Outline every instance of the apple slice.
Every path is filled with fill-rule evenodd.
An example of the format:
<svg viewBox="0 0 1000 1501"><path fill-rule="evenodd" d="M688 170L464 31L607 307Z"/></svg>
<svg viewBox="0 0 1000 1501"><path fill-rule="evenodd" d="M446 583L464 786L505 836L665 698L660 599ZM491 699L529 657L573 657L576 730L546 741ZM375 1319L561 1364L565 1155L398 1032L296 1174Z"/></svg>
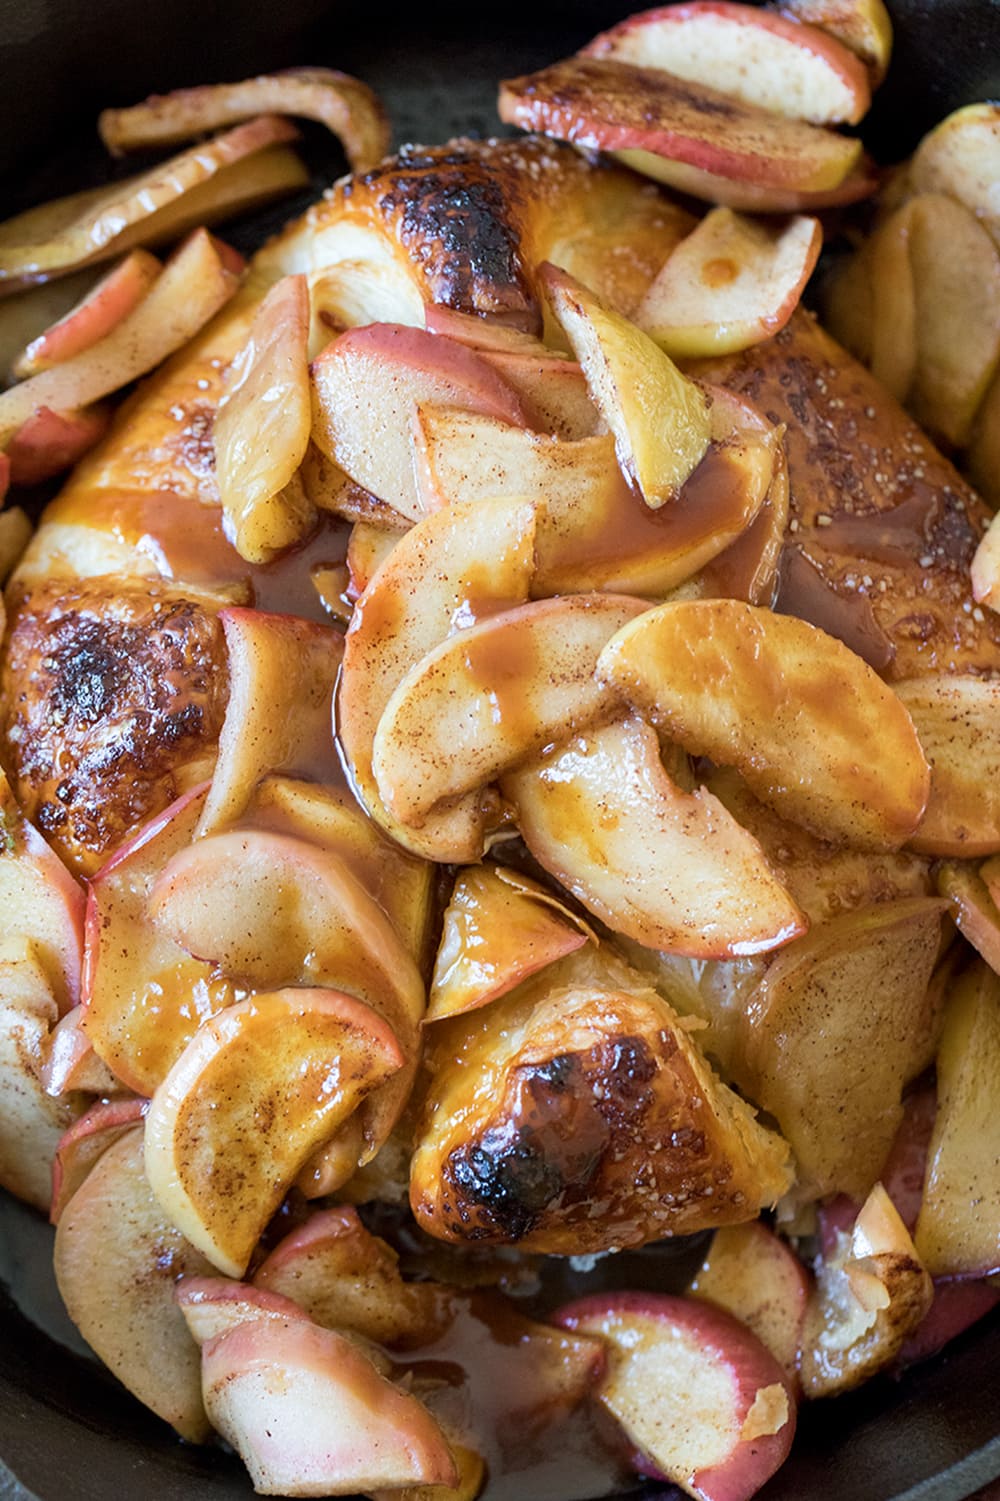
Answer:
<svg viewBox="0 0 1000 1501"><path fill-rule="evenodd" d="M30 944L56 1002L58 1016L64 1014L80 1001L85 898L80 886L30 822L22 814L4 774L0 770L0 902L6 939L17 945Z"/></svg>
<svg viewBox="0 0 1000 1501"><path fill-rule="evenodd" d="M869 330L870 346L866 360L873 374L899 402L905 402L910 394L918 367L918 320L914 265L911 253L911 230L914 222L915 200L910 199L881 223L866 246L864 252L873 293ZM931 277L921 296L925 301Z"/></svg>
<svg viewBox="0 0 1000 1501"><path fill-rule="evenodd" d="M110 426L111 412L104 404L95 404L77 411L56 412L42 405L21 425L10 439L7 449L11 483L29 487L39 484L71 467L102 439Z"/></svg>
<svg viewBox="0 0 1000 1501"><path fill-rule="evenodd" d="M186 1276L176 1285L175 1298L193 1338L200 1347L241 1324L264 1319L308 1322L308 1315L291 1299L249 1284L211 1276Z"/></svg>
<svg viewBox="0 0 1000 1501"><path fill-rule="evenodd" d="M944 860L937 868L936 877L937 890L949 901L951 915L959 930L995 973L1000 974L1000 914L989 888L971 863Z"/></svg>
<svg viewBox="0 0 1000 1501"><path fill-rule="evenodd" d="M534 565L535 512L530 501L502 498L448 507L426 518L397 542L360 597L345 642L345 655L337 701L337 728L356 789L368 812L387 832L415 854L425 854L430 847L416 833L403 829L381 802L372 769L372 750L379 720L396 687L411 668L455 629L526 601ZM481 858L486 814L480 798L470 797L436 821L430 831L438 839L447 838L463 863Z"/></svg>
<svg viewBox="0 0 1000 1501"><path fill-rule="evenodd" d="M817 124L858 123L867 112L872 98L866 68L848 48L822 30L770 11L727 0L693 0L633 15L593 40L583 51L584 56L611 58L645 68L659 69L691 83L707 85L740 102L791 119Z"/></svg>
<svg viewBox="0 0 1000 1501"><path fill-rule="evenodd" d="M881 1183L876 1185L868 1196L850 1233L839 1234L836 1253L819 1261L817 1282L807 1309L800 1367L804 1391L808 1397L832 1396L849 1391L896 1361L906 1339L919 1327L931 1306L934 1287L905 1227Z"/></svg>
<svg viewBox="0 0 1000 1501"><path fill-rule="evenodd" d="M923 139L910 164L910 182L917 192L947 194L971 211L1000 245L1000 210L996 204L995 185L1000 175L1000 105L992 102L970 104L950 114Z"/></svg>
<svg viewBox="0 0 1000 1501"><path fill-rule="evenodd" d="M736 601L705 600L663 605L625 626L603 651L597 673L687 751L738 768L755 794L783 815L827 837L842 838L862 849L895 849L915 832L927 803L930 772L907 709L866 663L834 638L803 621Z"/></svg>
<svg viewBox="0 0 1000 1501"><path fill-rule="evenodd" d="M912 1334L905 1340L898 1357L900 1366L906 1367L935 1355L951 1341L995 1309L1000 1303L1000 1288L993 1280L978 1282L940 1282L935 1284L933 1301L930 1310Z"/></svg>
<svg viewBox="0 0 1000 1501"><path fill-rule="evenodd" d="M3 1099L3 1113L0 1119L0 1186L43 1211L49 1210L52 1188L50 1167L56 1146L75 1115L74 1103L51 1098L43 1085L42 1070L45 1043L58 1014L52 991L36 956L27 946L19 950L7 940L0 962L0 1089Z"/></svg>
<svg viewBox="0 0 1000 1501"><path fill-rule="evenodd" d="M612 1351L610 1370L597 1392L600 1401L615 1418L648 1467L702 1501L748 1501L787 1458L796 1426L796 1401L792 1386L780 1364L750 1330L727 1313L708 1304L656 1293L621 1292L597 1294L562 1307L554 1317L559 1326L605 1338Z"/></svg>
<svg viewBox="0 0 1000 1501"><path fill-rule="evenodd" d="M788 322L815 266L822 244L822 229L817 219L798 215L785 224L766 225L741 217L728 208L715 208L674 251L646 293L635 314L635 321L672 359L738 352L774 335Z"/></svg>
<svg viewBox="0 0 1000 1501"><path fill-rule="evenodd" d="M40 408L48 407L57 412L78 409L124 386L150 370L195 335L235 292L239 281L222 256L216 243L206 230L196 231L171 257L143 301L101 340L69 359L0 394L0 439L7 439Z"/></svg>
<svg viewBox="0 0 1000 1501"><path fill-rule="evenodd" d="M994 378L978 412L965 456L965 468L972 482L991 507L1000 509L1000 372ZM987 592L981 599L995 608L995 600L1000 598L1000 593L994 596ZM995 537L992 546L998 545ZM992 571L996 572L995 562Z"/></svg>
<svg viewBox="0 0 1000 1501"><path fill-rule="evenodd" d="M395 548L402 535L400 531L386 529L373 522L357 521L352 528L348 546L346 562L349 580L348 592L355 604L367 588L378 569Z"/></svg>
<svg viewBox="0 0 1000 1501"><path fill-rule="evenodd" d="M867 67L873 89L882 82L888 70L892 51L893 35L891 19L882 0L783 0L782 10L797 20L825 32L851 50Z"/></svg>
<svg viewBox="0 0 1000 1501"><path fill-rule="evenodd" d="M411 520L423 514L413 480L409 422L416 405L424 403L446 404L483 413L518 426L528 425L524 406L514 391L481 356L465 346L416 328L395 324L375 324L349 330L333 341L313 363L313 440L356 482ZM372 434L378 432L379 442L373 445Z"/></svg>
<svg viewBox="0 0 1000 1501"><path fill-rule="evenodd" d="M514 804L522 837L539 863L606 925L651 948L671 950L703 958L728 958L764 952L788 942L807 928L801 911L773 873L757 841L732 820L717 799L703 789L684 793L664 769L655 732L640 720L629 718L592 732L543 758L536 766L506 775L502 791Z"/></svg>
<svg viewBox="0 0 1000 1501"><path fill-rule="evenodd" d="M547 263L540 272L550 303L581 364L593 398L614 437L622 470L637 486L649 506L655 509L673 499L704 456L711 440L710 406L703 389L685 377L641 329L605 305L577 280Z"/></svg>
<svg viewBox="0 0 1000 1501"><path fill-rule="evenodd" d="M468 627L447 639L417 663L395 689L380 720L373 747L373 770L381 797L396 819L419 828L435 805L477 790L551 743L585 731L615 711L616 699L596 681L594 670L602 648L616 631L647 609L645 602L604 593L531 602ZM439 859L458 858L442 848Z"/></svg>
<svg viewBox="0 0 1000 1501"><path fill-rule="evenodd" d="M717 205L748 213L818 213L825 209L850 204L874 194L879 184L877 171L867 158L861 158L837 187L820 190L806 190L745 180L742 175L711 171L668 158L653 151L634 147L609 153L620 163L675 191Z"/></svg>
<svg viewBox="0 0 1000 1501"><path fill-rule="evenodd" d="M53 1225L58 1224L64 1210L81 1186L100 1157L124 1134L142 1123L149 1102L132 1097L125 1097L107 1101L98 1101L70 1125L57 1144L51 1167L51 1197L50 1220Z"/></svg>
<svg viewBox="0 0 1000 1501"><path fill-rule="evenodd" d="M43 1046L41 1077L47 1093L56 1097L78 1091L104 1096L121 1093L122 1084L108 1066L97 1055L83 1028L84 1006L78 1005L61 1018L49 1034Z"/></svg>
<svg viewBox="0 0 1000 1501"><path fill-rule="evenodd" d="M309 117L326 126L342 143L352 171L361 173L374 168L390 148L390 130L387 116L376 94L359 79L335 70L323 68L295 68L234 83L215 84L177 90L165 95L155 95L135 106L101 111L97 126L102 139L113 155L178 143L263 114Z"/></svg>
<svg viewBox="0 0 1000 1501"><path fill-rule="evenodd" d="M195 835L207 791L204 785L192 789L149 822L98 871L90 882L86 924L86 963L83 988L83 1031L99 1057L126 1086L143 1095L151 1096L203 1021L237 999L234 987L208 964L194 958L152 921L147 905L154 882L173 855L189 846Z"/></svg>
<svg viewBox="0 0 1000 1501"><path fill-rule="evenodd" d="M139 1400L193 1442L205 1442L210 1432L202 1401L198 1352L173 1297L178 1278L207 1273L211 1267L164 1214L150 1190L143 1169L143 1132L135 1127L105 1149L62 1213L56 1231L54 1261L57 1285L71 1318L97 1355Z"/></svg>
<svg viewBox="0 0 1000 1501"><path fill-rule="evenodd" d="M577 362L557 354L542 345L535 355L518 351L480 350L482 356L522 399L532 428L571 441L591 436L603 428L603 422L594 404L583 371Z"/></svg>
<svg viewBox="0 0 1000 1501"><path fill-rule="evenodd" d="M289 121L263 115L164 162L137 177L40 205L0 225L0 284L14 285L68 272L86 264L104 260L140 242L146 245L176 237L203 221L206 195L202 192L194 204L186 195L208 186L224 170L269 147L295 139L298 133Z"/></svg>
<svg viewBox="0 0 1000 1501"><path fill-rule="evenodd" d="M575 57L535 73L501 83L498 110L504 122L566 140L579 147L619 153L632 152L705 171L751 185L798 193L838 189L862 158L861 142L742 103L728 94L703 83L689 83L660 70L608 58Z"/></svg>
<svg viewBox="0 0 1000 1501"><path fill-rule="evenodd" d="M383 1083L405 1061L387 1024L367 1006L336 991L300 989L255 995L204 1023L153 1097L146 1123L145 1165L151 1187L167 1213L213 1264L231 1276L241 1276L263 1229L308 1156L344 1122L366 1095Z"/></svg>
<svg viewBox="0 0 1000 1501"><path fill-rule="evenodd" d="M751 604L772 607L779 587L779 571L790 508L790 491L787 461L782 443L774 448L772 476L762 506L754 518L728 546L702 567L696 581L699 597L723 597L743 600Z"/></svg>
<svg viewBox="0 0 1000 1501"><path fill-rule="evenodd" d="M332 699L343 654L343 639L336 630L291 616L238 608L220 612L229 659L229 698L220 737L218 759L198 827L198 835L206 835L234 822L246 808L259 781L270 772L314 776L324 782L337 782L341 773L333 737Z"/></svg>
<svg viewBox="0 0 1000 1501"><path fill-rule="evenodd" d="M906 1228L912 1234L918 1218L923 1196L929 1148L937 1113L936 1089L932 1085L923 1085L905 1098L902 1119L880 1175L881 1182Z"/></svg>
<svg viewBox="0 0 1000 1501"><path fill-rule="evenodd" d="M202 1378L206 1410L217 1431L239 1452L258 1492L289 1496L354 1495L383 1487L397 1488L412 1484L455 1485L459 1476L443 1433L421 1402L381 1375L369 1358L349 1339L300 1319L261 1319L242 1323L209 1341L202 1350Z"/></svg>
<svg viewBox="0 0 1000 1501"><path fill-rule="evenodd" d="M537 335L488 315L463 312L444 303L429 301L424 304L424 323L428 332L448 337L481 353L489 352L521 354L562 361L567 358L564 354L551 351Z"/></svg>
<svg viewBox="0 0 1000 1501"><path fill-rule="evenodd" d="M979 960L958 979L950 997L937 1059L938 1110L931 1139L924 1195L914 1238L917 1250L931 1274L973 1276L1000 1269L1000 1183L995 1166L1000 1156L1000 1118L995 1099L1000 1061L1000 979Z"/></svg>
<svg viewBox="0 0 1000 1501"><path fill-rule="evenodd" d="M893 684L897 695L910 715L931 770L930 794L926 810L909 846L925 854L960 858L988 855L1000 849L1000 678L958 674L918 678Z"/></svg>
<svg viewBox="0 0 1000 1501"><path fill-rule="evenodd" d="M799 1351L809 1289L809 1277L801 1261L781 1239L760 1222L721 1227L714 1235L706 1258L690 1286L689 1294L723 1309L745 1324L780 1363L793 1389L797 1388Z"/></svg>
<svg viewBox="0 0 1000 1501"><path fill-rule="evenodd" d="M15 376L22 379L74 356L104 337L138 306L160 273L161 262L147 250L135 249L95 284L73 308L31 341L12 367Z"/></svg>
<svg viewBox="0 0 1000 1501"><path fill-rule="evenodd" d="M500 867L482 866L460 872L444 916L425 1022L431 1022L476 1009L509 992L524 979L584 945L592 935L584 923L545 888L526 877Z"/></svg>
<svg viewBox="0 0 1000 1501"><path fill-rule="evenodd" d="M218 488L229 535L241 556L253 563L265 563L306 535L315 520L315 512L296 476L309 444L312 419L307 347L310 306L305 275L285 276L272 286L254 314L247 341L230 368L225 395L216 414L212 433Z"/></svg>

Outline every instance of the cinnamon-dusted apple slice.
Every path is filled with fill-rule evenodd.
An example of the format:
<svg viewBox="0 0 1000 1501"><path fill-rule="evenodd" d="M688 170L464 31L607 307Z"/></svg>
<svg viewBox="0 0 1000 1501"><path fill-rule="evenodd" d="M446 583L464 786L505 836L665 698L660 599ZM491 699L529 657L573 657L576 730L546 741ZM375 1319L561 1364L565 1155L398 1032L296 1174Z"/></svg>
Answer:
<svg viewBox="0 0 1000 1501"><path fill-rule="evenodd" d="M215 1276L186 1276L176 1285L175 1298L192 1336L200 1347L241 1324L261 1319L309 1321L307 1313L289 1298L253 1285Z"/></svg>
<svg viewBox="0 0 1000 1501"><path fill-rule="evenodd" d="M873 195L878 187L877 172L867 158L862 158L837 187L824 190L803 190L749 181L738 175L731 176L701 168L639 148L616 150L611 153L620 163L679 193L684 193L709 203L747 213L819 213L823 210L856 202Z"/></svg>
<svg viewBox="0 0 1000 1501"><path fill-rule="evenodd" d="M848 48L866 64L873 87L877 87L883 80L888 70L893 40L892 22L882 0L783 0L783 13L825 32Z"/></svg>
<svg viewBox="0 0 1000 1501"><path fill-rule="evenodd" d="M289 1496L354 1495L384 1487L397 1489L410 1485L452 1486L459 1477L445 1435L420 1401L381 1375L371 1359L349 1339L299 1318L278 1319L263 1317L240 1324L208 1341L202 1351L202 1380L206 1410L215 1429L239 1452L259 1493Z"/></svg>
<svg viewBox="0 0 1000 1501"><path fill-rule="evenodd" d="M527 425L526 411L516 393L484 359L463 344L400 324L374 324L349 330L333 341L313 363L313 439L353 480L411 520L423 514L414 486L409 421L419 403L446 404L484 413L521 427ZM372 443L372 434L378 432L380 441Z"/></svg>
<svg viewBox="0 0 1000 1501"><path fill-rule="evenodd" d="M483 787L548 744L586 730L615 711L617 699L595 679L594 670L602 648L616 631L648 608L644 601L600 593L532 602L487 619L453 635L419 661L396 688L380 720L373 745L373 769L381 798L401 823L419 826L436 805Z"/></svg>
<svg viewBox="0 0 1000 1501"><path fill-rule="evenodd" d="M948 194L969 209L1000 245L1000 209L996 206L995 185L1000 175L1000 105L994 102L967 105L949 115L924 137L910 164L910 182L917 192Z"/></svg>
<svg viewBox="0 0 1000 1501"><path fill-rule="evenodd" d="M683 375L664 352L638 327L606 306L575 278L549 264L542 268L542 279L554 312L580 362L596 404L614 436L621 468L635 483L649 506L655 509L672 500L704 456L712 437L710 405L702 388Z"/></svg>
<svg viewBox="0 0 1000 1501"><path fill-rule="evenodd" d="M43 1045L42 1078L47 1093L55 1097L78 1091L104 1096L121 1093L123 1086L105 1062L99 1058L83 1028L84 1009L82 1004L75 1007L59 1020Z"/></svg>
<svg viewBox="0 0 1000 1501"><path fill-rule="evenodd" d="M100 1157L123 1135L142 1122L149 1102L130 1096L96 1103L70 1125L58 1142L52 1162L50 1219L52 1224L58 1224L61 1215Z"/></svg>
<svg viewBox="0 0 1000 1501"><path fill-rule="evenodd" d="M1000 1155L1000 1116L996 1099L1000 1065L1000 979L980 961L960 977L950 997L937 1058L938 1110L931 1139L923 1200L914 1237L917 1251L932 1274L970 1276L1000 1269L1000 1182L996 1165Z"/></svg>
<svg viewBox="0 0 1000 1501"><path fill-rule="evenodd" d="M415 832L404 830L385 807L379 795L372 769L372 749L379 720L396 687L416 663L456 628L526 601L534 566L535 511L529 500L503 498L447 507L427 517L397 542L359 599L345 642L344 663L337 698L337 728L358 793L369 813L383 828L416 854L428 854L428 847ZM461 863L480 859L488 811L479 797L469 797L435 821L432 833L441 841L446 835Z"/></svg>
<svg viewBox="0 0 1000 1501"><path fill-rule="evenodd" d="M480 350L481 355L517 393L523 402L532 428L568 440L585 438L603 429L604 423L594 404L584 375L578 363L542 346L535 354L514 351Z"/></svg>
<svg viewBox="0 0 1000 1501"><path fill-rule="evenodd" d="M81 887L31 823L22 814L5 775L0 770L0 909L3 913L3 937L17 949L29 944L55 999L58 1015L64 1014L80 1001L85 899Z"/></svg>
<svg viewBox="0 0 1000 1501"><path fill-rule="evenodd" d="M972 482L990 506L1000 508L1000 372L998 372L981 404L965 455L965 468ZM989 604L990 598L987 593L983 599Z"/></svg>
<svg viewBox="0 0 1000 1501"><path fill-rule="evenodd" d="M155 1093L146 1119L145 1162L150 1185L169 1217L212 1262L229 1275L240 1277L265 1225L310 1153L336 1131L368 1093L386 1081L404 1061L390 1028L368 1006L337 991L300 989L259 995L233 1006L204 1024Z"/></svg>
<svg viewBox="0 0 1000 1501"><path fill-rule="evenodd" d="M78 410L58 412L42 405L21 425L10 439L7 449L11 482L17 485L30 486L42 483L72 466L102 439L110 426L111 414L105 403L97 403Z"/></svg>
<svg viewBox="0 0 1000 1501"><path fill-rule="evenodd" d="M780 1363L793 1387L797 1385L798 1357L810 1283L805 1267L784 1241L762 1223L758 1222L722 1227L715 1232L705 1259L690 1286L689 1294L726 1310L747 1326Z"/></svg>
<svg viewBox="0 0 1000 1501"><path fill-rule="evenodd" d="M879 225L864 249L864 258L873 293L869 322L870 346L866 360L875 378L902 403L909 396L918 367L918 320L913 261L910 242L916 202L910 199ZM926 300L926 286L921 297Z"/></svg>
<svg viewBox="0 0 1000 1501"><path fill-rule="evenodd" d="M426 1022L444 1019L482 1006L513 989L521 980L581 947L592 936L585 924L538 883L505 868L486 865L460 871L445 912L430 991Z"/></svg>
<svg viewBox="0 0 1000 1501"><path fill-rule="evenodd" d="M56 1146L75 1115L73 1102L54 1099L45 1090L42 1071L45 1043L58 1014L52 991L35 953L27 946L17 947L8 937L0 963L0 1086L4 1108L0 1121L0 1186L43 1211L49 1210L51 1194L51 1163Z"/></svg>
<svg viewBox="0 0 1000 1501"><path fill-rule="evenodd" d="M389 123L377 95L358 78L327 68L293 68L276 74L262 75L239 82L198 86L152 96L138 105L101 111L97 125L104 143L113 154L175 144L263 114L314 118L341 140L352 171L365 172L376 166L390 147Z"/></svg>
<svg viewBox="0 0 1000 1501"><path fill-rule="evenodd" d="M633 15L583 48L583 55L612 58L641 67L659 69L688 82L707 85L740 102L792 119L818 124L858 123L868 111L871 96L867 72L853 52L822 30L771 11L727 0L691 0Z"/></svg>
<svg viewBox="0 0 1000 1501"><path fill-rule="evenodd" d="M152 920L148 906L152 885L173 855L189 846L195 835L208 789L204 785L191 790L148 823L99 870L90 882L86 923L86 961L83 990L83 1031L98 1055L121 1082L141 1095L151 1096L203 1020L237 999L233 985L208 964L192 956Z"/></svg>
<svg viewBox="0 0 1000 1501"><path fill-rule="evenodd" d="M269 773L306 774L327 782L339 779L339 765L333 739L332 698L343 654L343 639L336 630L294 617L239 608L221 612L229 663L229 699L219 741L219 756L197 830L202 836L234 822L247 806L259 781Z"/></svg>
<svg viewBox="0 0 1000 1501"><path fill-rule="evenodd" d="M745 349L777 333L788 321L815 266L823 240L819 220L800 215L785 223L763 225L724 208L713 209L674 251L646 293L635 314L635 322L673 358L706 356Z"/></svg>
<svg viewBox="0 0 1000 1501"><path fill-rule="evenodd" d="M805 1321L800 1369L804 1391L808 1397L832 1396L852 1389L895 1361L906 1339L917 1329L931 1307L934 1287L910 1236L881 1183L876 1185L868 1196L849 1234L841 1234L835 1254L822 1258Z"/></svg>
<svg viewBox="0 0 1000 1501"><path fill-rule="evenodd" d="M988 887L973 864L959 861L944 861L937 868L936 877L937 889L949 902L951 915L959 930L995 973L1000 974L1000 913Z"/></svg>
<svg viewBox="0 0 1000 1501"><path fill-rule="evenodd" d="M240 280L210 234L199 229L170 258L145 298L101 340L65 361L0 394L0 439L7 439L42 406L57 412L78 409L118 389L157 366L166 356L186 343L234 294Z"/></svg>
<svg viewBox="0 0 1000 1501"><path fill-rule="evenodd" d="M94 285L82 299L56 322L34 338L13 365L13 374L21 380L83 351L105 336L141 302L162 269L160 261L147 250L135 249Z"/></svg>
<svg viewBox="0 0 1000 1501"><path fill-rule="evenodd" d="M190 1441L205 1442L211 1433L202 1402L198 1349L173 1298L176 1281L184 1276L208 1274L212 1267L167 1218L151 1191L143 1170L143 1132L134 1127L103 1152L60 1216L55 1239L54 1264L58 1287L71 1318L96 1354L138 1399Z"/></svg>
<svg viewBox="0 0 1000 1501"><path fill-rule="evenodd" d="M502 790L515 806L519 830L535 858L593 913L613 929L650 948L670 950L697 957L722 959L764 952L788 942L807 928L802 912L774 874L759 845L705 789L685 793L664 767L655 731L642 721L628 717L564 744L529 768L506 775Z"/></svg>
<svg viewBox="0 0 1000 1501"><path fill-rule="evenodd" d="M708 756L719 765L737 766L755 794L783 815L821 834L873 850L897 848L915 832L927 803L930 772L907 709L862 659L834 638L803 621L730 599L664 604L623 628L602 654L597 674L690 753Z"/></svg>
<svg viewBox="0 0 1000 1501"><path fill-rule="evenodd" d="M930 793L926 810L909 846L925 854L957 858L988 855L1000 849L1000 678L967 674L921 677L895 684L895 691L911 717L925 755L931 767Z"/></svg>
<svg viewBox="0 0 1000 1501"><path fill-rule="evenodd" d="M562 1307L554 1317L559 1326L602 1337L610 1344L610 1370L596 1393L600 1401L616 1419L637 1451L643 1470L674 1483L701 1501L748 1501L783 1462L790 1449L796 1425L796 1400L792 1385L778 1361L746 1326L723 1310L694 1300L653 1293L599 1293Z"/></svg>
<svg viewBox="0 0 1000 1501"><path fill-rule="evenodd" d="M307 346L309 319L308 288L302 274L283 277L268 292L254 314L246 343L236 358L227 377L227 389L215 417L212 433L218 489L230 536L241 556L253 563L265 563L307 534L316 514L296 476L309 444L312 418Z"/></svg>
<svg viewBox="0 0 1000 1501"><path fill-rule="evenodd" d="M10 286L60 274L108 258L139 243L150 244L177 237L205 219L206 195L202 192L194 202L185 195L196 193L228 168L269 147L295 139L298 133L290 122L263 115L164 162L137 177L47 203L0 224L0 283Z"/></svg>
<svg viewBox="0 0 1000 1501"><path fill-rule="evenodd" d="M678 79L658 69L608 58L576 57L524 77L501 83L498 111L504 122L566 140L580 147L621 153L627 164L665 161L727 177L740 183L792 193L819 192L838 189L862 158L861 142L745 104L718 89Z"/></svg>
<svg viewBox="0 0 1000 1501"><path fill-rule="evenodd" d="M373 523L356 522L352 529L347 552L346 563L348 570L348 594L356 602L367 588L378 569L394 549L402 534L398 531L385 529Z"/></svg>
<svg viewBox="0 0 1000 1501"><path fill-rule="evenodd" d="M902 1088L924 1065L916 1053L929 1008L928 985L940 943L942 902L917 896L881 903L817 926L788 952L777 957L745 1004L743 1044L739 1051L738 1079L744 1089L776 1118L795 1151L802 1182L814 1193L847 1192L860 1202L876 1180L902 1117Z"/></svg>

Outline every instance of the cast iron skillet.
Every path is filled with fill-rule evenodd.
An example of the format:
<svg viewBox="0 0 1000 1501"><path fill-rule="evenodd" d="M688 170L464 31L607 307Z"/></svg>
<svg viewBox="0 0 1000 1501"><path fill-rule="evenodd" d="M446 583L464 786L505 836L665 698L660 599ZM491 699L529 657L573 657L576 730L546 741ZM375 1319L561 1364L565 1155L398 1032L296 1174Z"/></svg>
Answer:
<svg viewBox="0 0 1000 1501"><path fill-rule="evenodd" d="M493 132L495 80L553 61L640 5L611 0L509 0L500 8L429 3L398 16L384 0L367 0L351 14L323 0L158 0L0 0L0 187L0 214L98 179L109 170L92 132L96 111L105 104L134 102L151 91L228 78L295 63L328 64L357 72L383 93L399 140L438 141L462 132ZM219 1452L182 1445L93 1362L67 1348L48 1269L49 1232L30 1212L0 1197L0 1457L0 1501L105 1501L140 1496L159 1501L246 1501L252 1492L241 1466ZM760 1495L771 1501L959 1501L1000 1474L1000 1321L995 1316L954 1343L945 1354L895 1381L884 1377L845 1399L805 1406L792 1458ZM904 155L928 126L959 104L1000 94L1000 0L890 0L899 34L893 69L864 128L869 145L886 162ZM345 169L338 148L316 132L307 137L317 189ZM225 234L247 248L306 204L304 199ZM671 1494L648 1484L629 1493L635 1501ZM644 1282L657 1285L656 1263L647 1262Z"/></svg>

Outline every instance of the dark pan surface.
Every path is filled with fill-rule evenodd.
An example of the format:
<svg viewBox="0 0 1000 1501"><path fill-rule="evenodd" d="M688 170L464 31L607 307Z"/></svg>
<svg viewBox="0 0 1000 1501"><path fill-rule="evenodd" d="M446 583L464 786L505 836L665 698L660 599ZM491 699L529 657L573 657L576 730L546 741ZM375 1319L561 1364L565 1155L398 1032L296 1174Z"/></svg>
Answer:
<svg viewBox="0 0 1000 1501"><path fill-rule="evenodd" d="M179 0L139 7L131 0L0 0L0 157L1 215L108 173L92 127L102 105L133 102L149 92L297 63L328 64L359 73L383 93L398 140L439 141L461 132L493 133L496 79L553 61L634 8L617 0L511 0L502 7L412 6L404 16L377 0L357 8L316 0ZM246 1501L252 1493L241 1467L221 1453L182 1445L96 1365L70 1349L48 1270L50 1233L30 1211L0 1198L0 1501L104 1501L141 1496L153 1501ZM897 1380L878 1380L851 1397L804 1408L793 1457L761 1494L762 1501L960 1501L1000 1475L1000 1320L995 1316L957 1341L946 1354ZM864 130L882 160L896 160L949 108L1000 93L1000 0L890 0L899 35L893 70ZM317 131L307 138L317 189L345 169L339 150ZM305 198L226 235L246 249L304 205ZM649 1484L629 1492L629 1501L680 1495Z"/></svg>

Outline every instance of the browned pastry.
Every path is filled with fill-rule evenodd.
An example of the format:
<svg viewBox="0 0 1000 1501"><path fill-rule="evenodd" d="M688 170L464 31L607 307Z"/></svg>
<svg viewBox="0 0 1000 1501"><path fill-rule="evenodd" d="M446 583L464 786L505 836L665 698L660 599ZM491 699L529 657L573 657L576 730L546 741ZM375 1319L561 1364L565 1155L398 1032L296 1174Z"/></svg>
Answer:
<svg viewBox="0 0 1000 1501"><path fill-rule="evenodd" d="M21 806L65 859L79 870L91 871L137 827L210 771L227 698L226 655L221 628L213 613L157 583L102 580L70 586L59 580L13 592L11 626L2 679L4 756L12 769Z"/></svg>
<svg viewBox="0 0 1000 1501"><path fill-rule="evenodd" d="M790 479L790 518L782 560L777 608L801 616L837 636L893 682L927 675L996 671L1000 666L1000 617L974 604L968 568L989 517L985 504L881 385L825 333L812 316L801 310L777 337L739 355L697 362L692 372L746 394L772 422L788 424L784 439Z"/></svg>

